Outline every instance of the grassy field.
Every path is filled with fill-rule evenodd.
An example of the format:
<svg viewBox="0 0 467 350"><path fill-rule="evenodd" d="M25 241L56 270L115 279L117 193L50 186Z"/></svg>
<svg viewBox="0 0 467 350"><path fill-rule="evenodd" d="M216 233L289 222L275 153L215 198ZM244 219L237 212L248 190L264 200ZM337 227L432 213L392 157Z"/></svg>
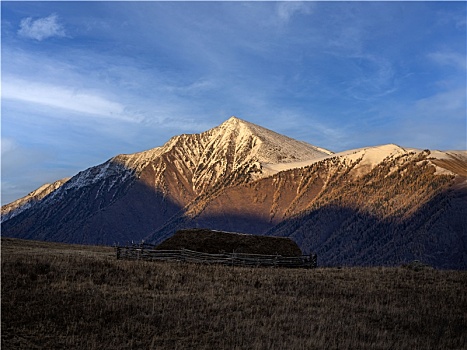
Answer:
<svg viewBox="0 0 467 350"><path fill-rule="evenodd" d="M312 270L293 269L249 268L171 263L115 260L113 248L69 245L9 239L2 239L1 322L1 349L300 349L465 349L467 342L467 271L416 270L404 268L320 268Z"/></svg>

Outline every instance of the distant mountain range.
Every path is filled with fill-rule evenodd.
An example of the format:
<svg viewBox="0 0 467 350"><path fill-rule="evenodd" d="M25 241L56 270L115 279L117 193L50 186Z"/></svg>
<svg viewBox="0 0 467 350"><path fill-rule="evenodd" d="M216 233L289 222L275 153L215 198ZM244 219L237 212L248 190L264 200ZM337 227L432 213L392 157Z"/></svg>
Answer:
<svg viewBox="0 0 467 350"><path fill-rule="evenodd" d="M2 207L2 236L86 244L122 244L132 241L160 242L183 228L207 228L229 231L290 237L298 243L304 253L317 252L319 265L397 265L417 259L436 267L460 269L467 269L467 151L437 151L410 149L391 144L335 153L285 136L233 116L219 126L199 134L175 136L164 145L141 153L117 156L100 165L85 170L72 177L42 187L23 198Z"/></svg>

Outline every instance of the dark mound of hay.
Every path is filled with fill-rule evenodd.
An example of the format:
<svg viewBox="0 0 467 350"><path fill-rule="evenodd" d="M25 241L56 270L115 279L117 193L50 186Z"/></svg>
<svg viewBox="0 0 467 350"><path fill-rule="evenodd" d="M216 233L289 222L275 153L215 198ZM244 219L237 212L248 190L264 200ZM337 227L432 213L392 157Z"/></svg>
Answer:
<svg viewBox="0 0 467 350"><path fill-rule="evenodd" d="M172 250L187 249L195 251L214 254L219 253L230 253L234 252L239 253L290 256L299 256L303 254L295 242L288 238L268 236L264 236L216 231L205 229L186 229L177 231L173 236L164 241L155 248L159 250Z"/></svg>

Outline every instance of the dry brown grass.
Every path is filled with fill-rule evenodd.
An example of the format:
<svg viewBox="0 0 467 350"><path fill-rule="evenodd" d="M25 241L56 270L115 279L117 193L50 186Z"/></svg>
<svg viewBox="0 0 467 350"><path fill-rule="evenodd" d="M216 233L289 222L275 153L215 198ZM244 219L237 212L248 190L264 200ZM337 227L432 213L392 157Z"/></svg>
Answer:
<svg viewBox="0 0 467 350"><path fill-rule="evenodd" d="M112 248L75 246L2 239L2 348L7 349L243 349L462 349L467 341L467 275L465 271L414 270L402 268L333 268L306 270L231 267L115 260Z"/></svg>

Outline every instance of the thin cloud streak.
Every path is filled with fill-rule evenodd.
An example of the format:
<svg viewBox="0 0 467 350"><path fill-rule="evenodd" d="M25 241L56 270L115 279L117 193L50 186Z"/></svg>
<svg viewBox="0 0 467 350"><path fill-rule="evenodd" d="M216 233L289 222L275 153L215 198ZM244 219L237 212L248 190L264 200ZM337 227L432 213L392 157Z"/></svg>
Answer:
<svg viewBox="0 0 467 350"><path fill-rule="evenodd" d="M349 82L349 86L347 90L350 96L358 100L372 101L376 98L380 98L396 91L397 89L394 69L389 61L383 57L376 56L371 54L364 54L366 55L349 56L348 59L355 60L358 71L355 78Z"/></svg>
<svg viewBox="0 0 467 350"><path fill-rule="evenodd" d="M453 120L458 119L462 121L466 114L466 103L467 97L465 88L458 88L452 90L441 92L432 96L418 100L414 105L414 111L421 117L423 116L432 118L438 121L440 116L444 115L443 122L445 123L449 120Z"/></svg>
<svg viewBox="0 0 467 350"><path fill-rule="evenodd" d="M38 2L32 7L26 3L3 2L2 7L2 134L27 153L39 147L50 157L37 172L51 174L55 167L62 167L67 175L120 153L131 153L163 145L172 135L201 132L217 125L233 115L301 140L335 151L392 142L406 146L424 148L451 148L459 144L465 131L465 118L459 100L465 92L465 23L458 20L465 11L465 3L370 2L84 2L78 5L66 2ZM71 158L80 168L72 167Z"/></svg>
<svg viewBox="0 0 467 350"><path fill-rule="evenodd" d="M302 14L307 15L312 13L312 9L313 3L300 1L281 1L277 3L277 9L276 7L277 14L280 20L284 22L289 22L295 14Z"/></svg>
<svg viewBox="0 0 467 350"><path fill-rule="evenodd" d="M5 77L3 83L2 98L6 99L17 100L30 103L34 103L54 108L58 108L71 111L77 113L82 113L101 117L127 121L132 121L137 122L142 119L126 115L124 106L118 102L112 101L91 91L84 91L74 90L68 87L51 85L51 84L32 82L10 77Z"/></svg>
<svg viewBox="0 0 467 350"><path fill-rule="evenodd" d="M456 69L463 71L467 71L467 59L466 55L451 51L437 51L428 54L428 58L432 60L436 63L445 66L450 66Z"/></svg>

